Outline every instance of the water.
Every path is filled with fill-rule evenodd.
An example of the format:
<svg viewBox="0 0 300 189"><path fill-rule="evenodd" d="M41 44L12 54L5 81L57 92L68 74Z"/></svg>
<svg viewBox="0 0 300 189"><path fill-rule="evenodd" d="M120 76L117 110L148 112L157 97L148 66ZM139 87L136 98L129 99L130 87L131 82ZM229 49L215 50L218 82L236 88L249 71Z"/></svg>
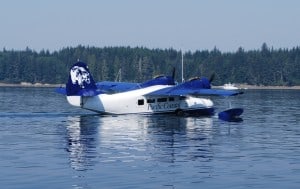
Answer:
<svg viewBox="0 0 300 189"><path fill-rule="evenodd" d="M6 188L155 188L300 188L300 130L299 126L300 118L300 91L294 90L267 90L247 90L244 95L230 98L231 105L245 108L242 122L223 122L214 117L141 116L137 115L109 116L100 116L84 110L74 108L68 105L64 97L57 94L50 88L0 88L0 187ZM223 110L228 107L228 100L220 97L213 97L215 104L220 108L216 111Z"/></svg>

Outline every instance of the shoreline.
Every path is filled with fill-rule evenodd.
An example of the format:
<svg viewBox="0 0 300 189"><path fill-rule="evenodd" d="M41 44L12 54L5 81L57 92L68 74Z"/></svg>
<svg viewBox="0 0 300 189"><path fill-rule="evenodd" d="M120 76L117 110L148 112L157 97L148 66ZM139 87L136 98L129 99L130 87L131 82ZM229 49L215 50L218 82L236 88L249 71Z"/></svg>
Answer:
<svg viewBox="0 0 300 189"><path fill-rule="evenodd" d="M256 90L300 90L300 86L263 86L253 85L239 84L235 84L236 88L237 86L239 90L255 89ZM34 83L22 82L18 84L4 83L0 83L0 87L26 87L43 88L50 88L65 87L65 84L60 84ZM212 86L212 88L219 89L223 88L221 87L223 86Z"/></svg>
<svg viewBox="0 0 300 189"><path fill-rule="evenodd" d="M44 83L46 84L42 83L34 83L22 82L17 84L7 83L0 83L0 87L33 87L40 88L38 87L43 88L52 88L63 87L66 85L64 84L50 84Z"/></svg>

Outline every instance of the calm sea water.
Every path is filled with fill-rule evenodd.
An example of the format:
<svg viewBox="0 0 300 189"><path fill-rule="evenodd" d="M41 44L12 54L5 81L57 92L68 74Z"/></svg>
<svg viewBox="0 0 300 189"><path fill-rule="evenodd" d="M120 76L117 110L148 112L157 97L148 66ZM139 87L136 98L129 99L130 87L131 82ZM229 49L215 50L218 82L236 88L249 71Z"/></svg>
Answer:
<svg viewBox="0 0 300 189"><path fill-rule="evenodd" d="M217 111L223 110L228 107L228 100L232 101L230 106L244 107L243 122L223 122L214 117L141 116L137 115L109 116L100 116L84 110L74 108L68 105L64 97L53 92L52 88L1 88L0 89L0 188L7 188L155 188L300 188L300 90L249 90L243 95L227 99L215 96L213 100L218 107Z"/></svg>

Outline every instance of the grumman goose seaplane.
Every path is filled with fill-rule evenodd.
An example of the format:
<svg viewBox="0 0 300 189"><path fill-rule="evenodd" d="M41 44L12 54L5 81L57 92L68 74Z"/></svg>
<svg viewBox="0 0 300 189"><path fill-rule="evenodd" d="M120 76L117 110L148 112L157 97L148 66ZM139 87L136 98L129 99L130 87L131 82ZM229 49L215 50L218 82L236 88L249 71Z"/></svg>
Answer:
<svg viewBox="0 0 300 189"><path fill-rule="evenodd" d="M208 79L204 77L200 78L195 78L177 85L175 84L174 75L174 70L172 76L159 76L143 83L112 82L106 81L96 83L93 78L86 64L79 61L70 68L68 81L65 88L61 87L56 89L57 92L66 96L68 101L71 105L96 112L102 114L152 114L173 113L179 115L214 115L214 105L212 101L204 96L216 95L223 96L234 96L242 93L243 92L218 89L212 89L210 84L212 79ZM243 109L239 108L235 108L219 113L220 118L227 121L233 119L242 114Z"/></svg>

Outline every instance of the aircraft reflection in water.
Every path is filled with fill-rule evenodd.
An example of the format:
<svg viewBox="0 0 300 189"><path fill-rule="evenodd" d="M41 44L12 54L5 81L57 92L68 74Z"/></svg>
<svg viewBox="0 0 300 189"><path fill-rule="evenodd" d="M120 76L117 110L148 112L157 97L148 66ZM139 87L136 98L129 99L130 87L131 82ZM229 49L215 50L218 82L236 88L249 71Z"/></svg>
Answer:
<svg viewBox="0 0 300 189"><path fill-rule="evenodd" d="M185 161L194 160L199 158L203 161L210 161L213 153L210 147L210 141L212 137L212 118L201 117L201 118L170 116L146 116L138 115L118 116L114 117L110 116L105 116L90 115L86 116L69 117L67 129L67 137L68 145L67 150L69 153L71 167L76 170L86 170L91 169L97 163L130 162L142 161L155 161L173 163L180 157Z"/></svg>
<svg viewBox="0 0 300 189"><path fill-rule="evenodd" d="M94 117L91 115L89 116L84 116L68 117L67 134L67 141L68 143L67 150L70 156L70 161L71 167L77 170L86 170L90 166L94 164L93 160L97 155L96 148L97 144L98 136L99 117Z"/></svg>

